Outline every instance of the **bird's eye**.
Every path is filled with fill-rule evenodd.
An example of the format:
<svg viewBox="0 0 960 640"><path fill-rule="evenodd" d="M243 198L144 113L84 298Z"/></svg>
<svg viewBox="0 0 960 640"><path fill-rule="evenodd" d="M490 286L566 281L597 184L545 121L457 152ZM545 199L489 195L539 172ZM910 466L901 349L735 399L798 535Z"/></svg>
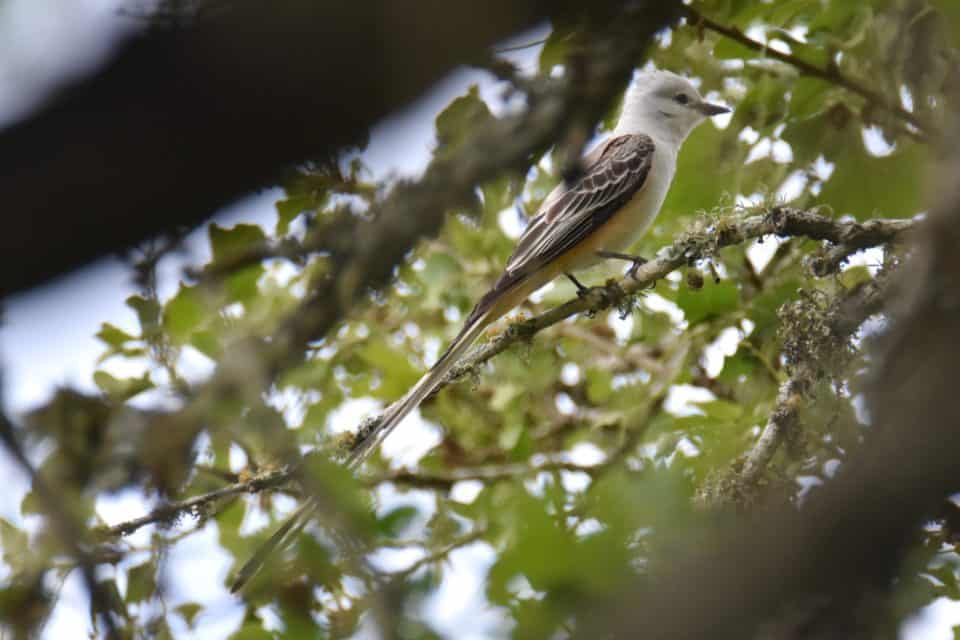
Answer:
<svg viewBox="0 0 960 640"><path fill-rule="evenodd" d="M685 105L690 102L690 98L687 94L683 93L679 93L674 97L674 101L681 105Z"/></svg>

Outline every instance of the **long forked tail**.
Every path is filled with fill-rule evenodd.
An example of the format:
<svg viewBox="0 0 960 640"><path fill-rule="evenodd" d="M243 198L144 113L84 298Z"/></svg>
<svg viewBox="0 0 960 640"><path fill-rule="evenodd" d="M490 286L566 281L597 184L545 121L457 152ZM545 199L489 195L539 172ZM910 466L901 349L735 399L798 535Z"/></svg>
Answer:
<svg viewBox="0 0 960 640"><path fill-rule="evenodd" d="M491 320L489 311L468 319L461 331L438 361L411 389L405 396L389 407L380 420L366 433L362 435L363 439L351 452L346 461L348 468L355 468L361 464L403 419L440 385L444 378ZM313 498L306 500L258 549L237 573L230 587L232 593L239 591L255 576L274 551L284 546L295 537L308 522L319 505Z"/></svg>
<svg viewBox="0 0 960 640"><path fill-rule="evenodd" d="M359 435L363 439L355 445L348 456L346 462L347 466L352 469L361 465L398 424L443 382L444 378L490 322L488 312L469 319L460 332L440 358L402 398L390 406L384 413L379 422L373 424L367 432Z"/></svg>

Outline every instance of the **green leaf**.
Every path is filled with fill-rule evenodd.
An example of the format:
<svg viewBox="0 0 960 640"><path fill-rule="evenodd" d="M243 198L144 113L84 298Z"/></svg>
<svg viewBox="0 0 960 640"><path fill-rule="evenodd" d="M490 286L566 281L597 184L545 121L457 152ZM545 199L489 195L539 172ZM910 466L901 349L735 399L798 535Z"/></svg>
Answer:
<svg viewBox="0 0 960 640"><path fill-rule="evenodd" d="M276 234L281 237L287 234L293 220L303 212L318 209L324 205L328 197L327 190L325 189L320 193L303 194L299 193L289 193L285 199L278 200L275 205L278 216L276 228Z"/></svg>
<svg viewBox="0 0 960 640"><path fill-rule="evenodd" d="M118 355L129 357L135 357L145 354L145 349L139 346L131 347L126 346L128 343L138 341L138 339L115 326L109 323L103 323L100 330L95 336L109 348L96 360L98 364L113 356Z"/></svg>
<svg viewBox="0 0 960 640"><path fill-rule="evenodd" d="M759 131L763 135L771 135L773 130L781 123L788 110L786 97L791 85L778 78L772 77L763 77L750 85L745 95L737 102L733 118L734 125L738 128L748 125ZM708 128L704 126L699 129Z"/></svg>
<svg viewBox="0 0 960 640"><path fill-rule="evenodd" d="M948 27L948 31L954 47L960 47L960 5L954 0L935 0L935 5L939 13L943 18Z"/></svg>
<svg viewBox="0 0 960 640"><path fill-rule="evenodd" d="M789 104L790 116L795 119L805 119L822 113L828 109L834 102L833 98L835 94L833 86L825 81L814 77L805 76L798 79L793 85Z"/></svg>
<svg viewBox="0 0 960 640"><path fill-rule="evenodd" d="M192 333L188 343L200 352L213 360L217 360L222 355L222 346L215 332L208 330L200 330Z"/></svg>
<svg viewBox="0 0 960 640"><path fill-rule="evenodd" d="M724 60L729 59L752 59L762 55L757 50L750 48L731 38L720 38L713 50L714 56L718 59Z"/></svg>
<svg viewBox="0 0 960 640"><path fill-rule="evenodd" d="M570 40L572 36L572 28L553 28L540 52L539 61L539 69L541 74L549 75L555 66L561 65L565 64L569 48Z"/></svg>
<svg viewBox="0 0 960 640"><path fill-rule="evenodd" d="M736 284L731 280L724 280L718 283L708 280L702 288L698 290L691 289L684 283L680 288L677 298L677 304L683 311L688 322L693 326L705 320L736 310L739 305L739 290Z"/></svg>
<svg viewBox="0 0 960 640"><path fill-rule="evenodd" d="M214 262L220 262L246 253L266 241L266 235L258 225L240 224L230 228L223 228L214 223L209 226L208 232Z"/></svg>
<svg viewBox="0 0 960 640"><path fill-rule="evenodd" d="M126 342L136 340L136 338L112 324L103 322L100 330L95 336L108 346L118 350L121 349Z"/></svg>
<svg viewBox="0 0 960 640"><path fill-rule="evenodd" d="M322 430L325 428L327 418L332 410L343 401L343 393L336 387L331 385L323 393L323 397L320 401L313 403L308 407L301 424L301 428L317 431Z"/></svg>
<svg viewBox="0 0 960 640"><path fill-rule="evenodd" d="M144 338L159 330L159 323L161 316L161 309L158 303L154 300L143 297L139 295L134 295L126 298L126 304L134 310L138 318Z"/></svg>
<svg viewBox="0 0 960 640"><path fill-rule="evenodd" d="M259 622L252 621L250 622L245 622L236 632L229 636L229 640L275 640L276 636L272 632L265 630Z"/></svg>
<svg viewBox="0 0 960 640"><path fill-rule="evenodd" d="M259 280L265 272L265 268L261 264L246 267L229 275L225 280L224 285L230 302L238 302L242 304L247 305L256 299L259 295Z"/></svg>
<svg viewBox="0 0 960 640"><path fill-rule="evenodd" d="M136 603L149 599L156 590L156 567L153 562L149 561L131 568L127 572L127 586L125 602L130 603Z"/></svg>
<svg viewBox="0 0 960 640"><path fill-rule="evenodd" d="M177 606L175 609L184 619L188 626L192 628L196 617L203 609L203 606L197 603L189 602Z"/></svg>
<svg viewBox="0 0 960 640"><path fill-rule="evenodd" d="M26 533L15 526L5 518L0 518L0 547L2 547L3 557L5 562L15 568L25 561L29 550L29 539Z"/></svg>
<svg viewBox="0 0 960 640"><path fill-rule="evenodd" d="M874 21L874 10L865 3L836 1L828 3L825 9L818 12L809 25L808 41L821 41L825 44L841 49L850 49L860 44L869 33Z"/></svg>
<svg viewBox="0 0 960 640"><path fill-rule="evenodd" d="M447 108L436 117L436 126L438 146L442 148L455 148L467 140L472 132L485 126L493 117L485 103L479 96L477 85L472 85L466 94L453 100Z"/></svg>
<svg viewBox="0 0 960 640"><path fill-rule="evenodd" d="M801 17L806 18L822 10L823 1L819 0L781 0L772 4L764 17L767 22L774 25L782 27Z"/></svg>
<svg viewBox="0 0 960 640"><path fill-rule="evenodd" d="M309 533L302 533L297 540L297 565L303 567L310 580L315 583L329 589L336 586L341 575L340 571L332 561L328 550L323 546Z"/></svg>
<svg viewBox="0 0 960 640"><path fill-rule="evenodd" d="M377 524L380 534L389 538L395 538L402 534L405 528L418 516L419 512L417 508L409 505L405 505L393 509L380 518Z"/></svg>
<svg viewBox="0 0 960 640"><path fill-rule="evenodd" d="M586 371L587 391L587 396L590 402L595 405L605 405L613 393L612 380L613 382L613 374L608 370L592 368Z"/></svg>
<svg viewBox="0 0 960 640"><path fill-rule="evenodd" d="M356 476L345 467L322 455L314 455L305 457L303 464L306 489L324 494L325 498L335 502L332 506L351 519L356 533L365 533L364 527L371 531L375 529L374 515L368 502L370 494L360 489Z"/></svg>
<svg viewBox="0 0 960 640"><path fill-rule="evenodd" d="M419 275L425 287L425 296L422 302L428 310L443 307L442 302L449 291L455 287L462 277L462 265L449 254L444 252L434 252L426 258L424 267Z"/></svg>
<svg viewBox="0 0 960 640"><path fill-rule="evenodd" d="M767 288L760 294L754 298L749 308L749 317L756 325L755 332L760 334L770 330L775 330L779 325L778 310L784 303L796 297L798 291L802 285L800 280L790 279L771 288Z"/></svg>
<svg viewBox="0 0 960 640"><path fill-rule="evenodd" d="M34 515L43 513L42 505L38 497L35 492L31 490L26 493L20 503L20 511L23 516Z"/></svg>
<svg viewBox="0 0 960 640"><path fill-rule="evenodd" d="M831 159L837 164L834 173L824 186L818 198L820 202L831 207L837 215L849 214L860 220L876 217L906 218L915 215L922 209L929 162L927 150L916 143L901 142L898 148L889 156L877 157L869 155L858 135L845 137L847 144L840 147Z"/></svg>
<svg viewBox="0 0 960 640"><path fill-rule="evenodd" d="M197 287L181 285L178 292L165 306L163 317L164 327L173 341L178 344L183 344L189 341L192 333L200 328L207 314L202 294Z"/></svg>
<svg viewBox="0 0 960 640"><path fill-rule="evenodd" d="M410 361L408 353L393 347L384 338L371 338L358 349L357 353L364 362L375 371L379 372L381 377L381 385L372 393L375 397L388 401L392 401L402 396L419 378L421 373Z"/></svg>
<svg viewBox="0 0 960 640"><path fill-rule="evenodd" d="M658 225L680 216L690 216L699 211L708 211L716 207L725 193L735 192L737 187L735 181L736 171L741 168L744 149L742 144L710 124L705 124L693 132L683 146L678 157L676 177L669 191L657 221ZM703 167L711 167L706 172Z"/></svg>
<svg viewBox="0 0 960 640"><path fill-rule="evenodd" d="M517 194L518 184L518 180L516 176L511 174L507 174L496 180L490 181L484 184L481 188L483 196L485 211L489 214L493 215L512 205Z"/></svg>
<svg viewBox="0 0 960 640"><path fill-rule="evenodd" d="M758 363L755 357L741 347L734 355L726 357L724 361L724 365L717 379L721 382L728 385L733 385L749 381L755 373L757 368Z"/></svg>
<svg viewBox="0 0 960 640"><path fill-rule="evenodd" d="M144 391L154 388L154 384L148 371L138 378L117 378L103 370L96 370L93 375L94 382L100 389L112 399L121 402L125 401Z"/></svg>
<svg viewBox="0 0 960 640"><path fill-rule="evenodd" d="M735 403L721 400L714 400L695 404L707 415L705 416L711 420L721 422L729 422L737 420L743 415L743 408L739 405Z"/></svg>

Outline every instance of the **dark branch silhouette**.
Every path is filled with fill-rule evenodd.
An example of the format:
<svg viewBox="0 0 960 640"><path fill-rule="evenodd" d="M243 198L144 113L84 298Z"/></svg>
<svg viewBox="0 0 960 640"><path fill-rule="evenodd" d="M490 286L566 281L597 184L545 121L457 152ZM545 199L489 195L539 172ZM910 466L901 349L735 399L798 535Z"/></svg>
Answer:
<svg viewBox="0 0 960 640"><path fill-rule="evenodd" d="M182 225L195 225L232 200L277 181L290 165L329 154L344 146L362 143L373 123L413 100L452 67L477 59L492 44L563 9L532 0L497 0L472 7L424 0L399 4L390 1L317 3L292 0L270 3L238 0L214 16L183 28L150 30L124 44L107 65L91 77L63 91L26 120L0 133L0 189L6 208L6 232L1 241L0 297L28 288L103 255L121 251L142 240Z"/></svg>

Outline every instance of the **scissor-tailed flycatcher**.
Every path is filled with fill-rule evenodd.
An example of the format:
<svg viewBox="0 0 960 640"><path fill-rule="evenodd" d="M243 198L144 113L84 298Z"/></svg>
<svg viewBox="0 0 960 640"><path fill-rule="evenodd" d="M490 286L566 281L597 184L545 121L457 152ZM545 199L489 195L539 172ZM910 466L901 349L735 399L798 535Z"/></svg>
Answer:
<svg viewBox="0 0 960 640"><path fill-rule="evenodd" d="M576 180L559 184L545 199L538 212L519 239L502 275L474 307L456 338L429 371L398 401L389 407L380 421L350 455L349 466L359 465L392 430L435 389L478 336L488 326L525 300L530 294L563 273L582 289L572 273L610 257L633 259L622 252L641 237L657 216L674 176L679 148L690 132L708 117L729 112L728 108L706 102L687 79L666 71L640 73L626 96L623 110L611 137L590 151L583 160L583 172ZM254 574L270 552L301 527L314 506L312 499L299 508L240 571L232 589L238 590Z"/></svg>

